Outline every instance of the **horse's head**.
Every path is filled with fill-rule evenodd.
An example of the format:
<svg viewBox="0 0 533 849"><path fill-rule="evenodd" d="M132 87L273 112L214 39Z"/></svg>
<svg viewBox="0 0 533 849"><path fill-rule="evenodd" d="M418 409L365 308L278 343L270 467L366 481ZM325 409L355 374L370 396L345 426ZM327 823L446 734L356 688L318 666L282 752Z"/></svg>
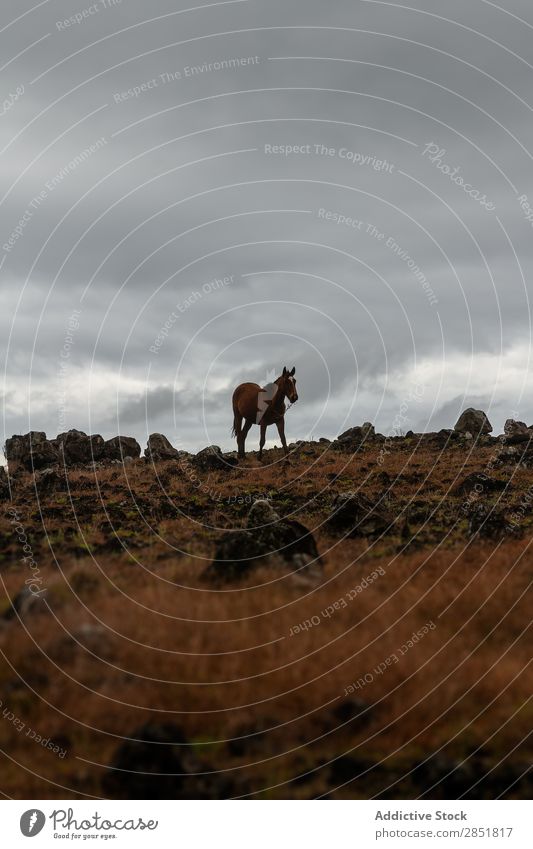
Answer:
<svg viewBox="0 0 533 849"><path fill-rule="evenodd" d="M295 367L289 372L285 366L282 375L275 381L278 385L283 394L287 397L291 404L296 402L298 399L298 394L296 388L296 381L294 377L295 371Z"/></svg>

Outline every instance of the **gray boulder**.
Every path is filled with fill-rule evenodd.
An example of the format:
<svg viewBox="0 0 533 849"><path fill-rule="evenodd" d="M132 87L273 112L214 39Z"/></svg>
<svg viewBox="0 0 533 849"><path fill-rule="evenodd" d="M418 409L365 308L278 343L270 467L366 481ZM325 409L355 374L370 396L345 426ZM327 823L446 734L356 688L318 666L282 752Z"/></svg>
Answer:
<svg viewBox="0 0 533 849"><path fill-rule="evenodd" d="M394 522L393 516L381 504L377 504L361 494L357 492L348 491L337 495L333 502L332 511L328 520L328 525L332 530L341 532L351 537L376 537L390 531Z"/></svg>
<svg viewBox="0 0 533 849"><path fill-rule="evenodd" d="M504 426L504 433L506 437L523 436L530 437L533 433L530 429L524 422L511 419L507 419Z"/></svg>
<svg viewBox="0 0 533 849"><path fill-rule="evenodd" d="M60 459L68 466L78 464L87 464L99 460L103 453L105 444L102 436L98 435L89 436L84 432L73 429L67 432L59 434L54 441L59 453Z"/></svg>
<svg viewBox="0 0 533 849"><path fill-rule="evenodd" d="M192 459L192 464L201 471L206 471L227 470L237 465L239 461L233 456L230 455L224 456L219 446L214 445L210 445L198 452Z"/></svg>
<svg viewBox="0 0 533 849"><path fill-rule="evenodd" d="M235 581L247 576L255 567L265 563L303 572L313 578L318 578L322 573L323 566L313 535L305 526L296 520L281 518L266 499L258 499L253 505L249 512L246 529L229 532L219 539L214 560L204 572L204 578L220 582Z"/></svg>
<svg viewBox="0 0 533 849"><path fill-rule="evenodd" d="M179 459L180 454L178 450L174 448L166 437L159 433L154 433L149 436L144 455L146 459L153 462L156 461Z"/></svg>
<svg viewBox="0 0 533 849"><path fill-rule="evenodd" d="M103 451L101 458L104 460L115 460L122 461L129 456L133 459L139 458L141 453L141 448L138 442L132 437L118 436L104 442Z"/></svg>
<svg viewBox="0 0 533 849"><path fill-rule="evenodd" d="M469 433L474 436L489 434L492 432L493 428L486 415L483 411L472 408L467 408L460 416L454 427L454 430L461 433Z"/></svg>
<svg viewBox="0 0 533 849"><path fill-rule="evenodd" d="M375 436L375 427L369 422L365 422L363 425L350 428L338 436L338 442L353 442L355 441L360 442L371 439Z"/></svg>
<svg viewBox="0 0 533 849"><path fill-rule="evenodd" d="M52 441L47 440L45 433L32 431L25 435L15 435L6 441L4 452L10 469L14 471L17 467L21 466L30 471L57 464L59 460L58 450Z"/></svg>
<svg viewBox="0 0 533 849"><path fill-rule="evenodd" d="M523 422L517 422L513 419L507 419L504 426L505 440L506 445L518 445L522 442L529 442L529 440L533 438L533 427L529 427Z"/></svg>

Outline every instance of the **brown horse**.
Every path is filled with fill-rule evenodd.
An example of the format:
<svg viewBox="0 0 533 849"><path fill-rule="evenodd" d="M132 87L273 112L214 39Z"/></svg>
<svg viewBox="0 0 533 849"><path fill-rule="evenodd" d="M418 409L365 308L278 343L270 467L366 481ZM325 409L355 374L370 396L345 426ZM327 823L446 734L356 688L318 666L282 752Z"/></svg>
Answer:
<svg viewBox="0 0 533 849"><path fill-rule="evenodd" d="M285 366L283 372L275 381L262 388L258 384L250 383L240 384L234 391L232 400L234 417L232 433L237 439L239 458L245 458L245 442L247 434L254 423L260 426L259 460L261 460L263 447L265 443L266 427L272 424L276 424L285 454L289 454L284 431L285 397L292 404L298 400L298 395L296 390L295 367L289 372Z"/></svg>

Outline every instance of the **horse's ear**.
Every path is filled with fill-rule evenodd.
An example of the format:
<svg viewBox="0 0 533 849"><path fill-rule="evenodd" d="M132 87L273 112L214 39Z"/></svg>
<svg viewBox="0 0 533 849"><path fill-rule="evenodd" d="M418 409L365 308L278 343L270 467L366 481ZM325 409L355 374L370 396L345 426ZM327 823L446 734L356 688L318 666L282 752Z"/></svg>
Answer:
<svg viewBox="0 0 533 849"><path fill-rule="evenodd" d="M295 372L295 368L294 366L290 372L290 376L294 376Z"/></svg>
<svg viewBox="0 0 533 849"><path fill-rule="evenodd" d="M287 373L287 369L284 365L283 371L283 375L284 377Z"/></svg>

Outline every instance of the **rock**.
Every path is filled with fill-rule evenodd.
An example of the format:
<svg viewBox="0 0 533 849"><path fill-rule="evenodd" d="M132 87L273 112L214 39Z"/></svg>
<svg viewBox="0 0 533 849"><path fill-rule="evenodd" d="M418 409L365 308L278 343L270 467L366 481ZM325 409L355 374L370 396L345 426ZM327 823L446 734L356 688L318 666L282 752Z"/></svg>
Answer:
<svg viewBox="0 0 533 849"><path fill-rule="evenodd" d="M38 493L41 497L55 491L65 491L68 487L68 482L64 474L62 474L55 469L48 468L35 473L35 485Z"/></svg>
<svg viewBox="0 0 533 849"><path fill-rule="evenodd" d="M519 454L515 459L524 468L529 469L533 468L533 451L529 450Z"/></svg>
<svg viewBox="0 0 533 849"><path fill-rule="evenodd" d="M337 437L339 442L360 442L371 439L375 436L375 428L370 422L366 422L361 426L356 426L347 430Z"/></svg>
<svg viewBox="0 0 533 849"><path fill-rule="evenodd" d="M187 741L181 729L173 723L150 722L128 735L133 739L125 739L118 748L113 757L103 783L105 794L115 798L146 799L226 799L236 794L232 780L225 775L209 770L208 765L200 763L191 745L187 745Z"/></svg>
<svg viewBox="0 0 533 849"><path fill-rule="evenodd" d="M350 428L342 433L331 444L332 449L338 451L346 451L355 452L360 448L373 443L386 441L384 437L380 434L376 434L374 427L371 423L366 422L361 426L357 426Z"/></svg>
<svg viewBox="0 0 533 849"><path fill-rule="evenodd" d="M149 436L146 449L144 455L147 460L154 462L168 460L179 459L179 454L178 450L174 448L166 437L162 434L158 433L154 433Z"/></svg>
<svg viewBox="0 0 533 849"><path fill-rule="evenodd" d="M98 434L90 436L83 432L73 429L67 432L59 434L53 442L57 447L60 459L68 466L79 464L87 464L99 460L104 452L104 440L102 436Z"/></svg>
<svg viewBox="0 0 533 849"><path fill-rule="evenodd" d="M529 442L533 437L533 428L528 426L523 422L509 419L505 422L504 429L504 436L500 439L505 445L510 446Z"/></svg>
<svg viewBox="0 0 533 849"><path fill-rule="evenodd" d="M264 499L259 499L254 502L249 511L247 523L248 527L252 529L259 529L266 525L278 522L280 521L280 516L274 509L268 500Z"/></svg>
<svg viewBox="0 0 533 849"><path fill-rule="evenodd" d="M507 419L504 426L504 434L508 437L520 435L524 435L530 437L532 434L532 432L525 423L521 421L517 421L513 419Z"/></svg>
<svg viewBox="0 0 533 849"><path fill-rule="evenodd" d="M139 444L133 437L117 436L105 442L103 448L102 459L110 461L111 460L123 461L127 457L134 459L139 458L141 453L141 449Z"/></svg>
<svg viewBox="0 0 533 849"><path fill-rule="evenodd" d="M436 433L434 437L434 442L438 444L442 447L447 445L453 440L457 439L459 433L451 429L442 429Z"/></svg>
<svg viewBox="0 0 533 849"><path fill-rule="evenodd" d="M510 482L496 479L489 476L484 473L470 473L455 485L451 490L451 495L477 494L478 496L484 493L500 492L511 487Z"/></svg>
<svg viewBox="0 0 533 849"><path fill-rule="evenodd" d="M238 464L238 460L234 457L228 456L227 458L223 455L219 446L214 445L210 445L200 451L193 457L192 462L194 466L202 471L206 471L229 470Z"/></svg>
<svg viewBox="0 0 533 849"><path fill-rule="evenodd" d="M350 722L354 724L350 727L353 729L362 727L368 723L373 717L372 705L358 698L348 698L338 703L331 711L331 715L336 722L343 724Z"/></svg>
<svg viewBox="0 0 533 849"><path fill-rule="evenodd" d="M43 599L47 592L38 595L31 591L28 587L24 587L13 599L10 606L2 617L5 620L11 620L17 618L17 615L22 618L34 613L47 611L47 607Z"/></svg>
<svg viewBox="0 0 533 849"><path fill-rule="evenodd" d="M476 503L471 507L468 531L469 535L496 541L501 540L509 536L519 537L521 533L519 524L512 524L507 517L503 509L494 508L483 503Z"/></svg>
<svg viewBox="0 0 533 849"><path fill-rule="evenodd" d="M354 492L345 492L337 495L333 502L331 515L328 520L328 524L331 529L347 532L349 537L375 537L387 532L393 524L393 518L381 505L377 505L361 494Z"/></svg>
<svg viewBox="0 0 533 849"><path fill-rule="evenodd" d="M19 465L30 471L43 468L50 465L58 464L59 458L57 449L52 442L47 439L45 433L32 431L25 435L15 435L11 438L6 440L4 451L10 470L15 470Z"/></svg>
<svg viewBox="0 0 533 849"><path fill-rule="evenodd" d="M505 445L510 446L517 445L530 442L533 437L533 429L528 429L527 433L518 433L514 435L509 436L505 438Z"/></svg>
<svg viewBox="0 0 533 849"><path fill-rule="evenodd" d="M322 563L312 533L302 524L295 520L281 518L266 499L257 499L249 512L246 529L228 532L220 538L213 561L204 573L204 578L224 582L238 580L246 576L262 562L304 572L307 576L318 577L322 574Z"/></svg>
<svg viewBox="0 0 533 849"><path fill-rule="evenodd" d="M0 466L0 500L5 500L9 499L10 495L9 481L8 476L6 470L3 466Z"/></svg>
<svg viewBox="0 0 533 849"><path fill-rule="evenodd" d="M455 425L454 430L463 433L469 433L474 437L484 434L490 434L493 429L486 415L483 411L472 408L467 408L460 416Z"/></svg>
<svg viewBox="0 0 533 849"><path fill-rule="evenodd" d="M516 462L521 455L520 449L515 446L505 446L502 450L498 455L497 459L499 463L505 464L511 462Z"/></svg>
<svg viewBox="0 0 533 849"><path fill-rule="evenodd" d="M219 582L230 582L238 580L248 575L254 566L259 565L258 561L266 555L262 545L252 533L244 530L226 532L218 541L214 559L203 573L203 579Z"/></svg>

